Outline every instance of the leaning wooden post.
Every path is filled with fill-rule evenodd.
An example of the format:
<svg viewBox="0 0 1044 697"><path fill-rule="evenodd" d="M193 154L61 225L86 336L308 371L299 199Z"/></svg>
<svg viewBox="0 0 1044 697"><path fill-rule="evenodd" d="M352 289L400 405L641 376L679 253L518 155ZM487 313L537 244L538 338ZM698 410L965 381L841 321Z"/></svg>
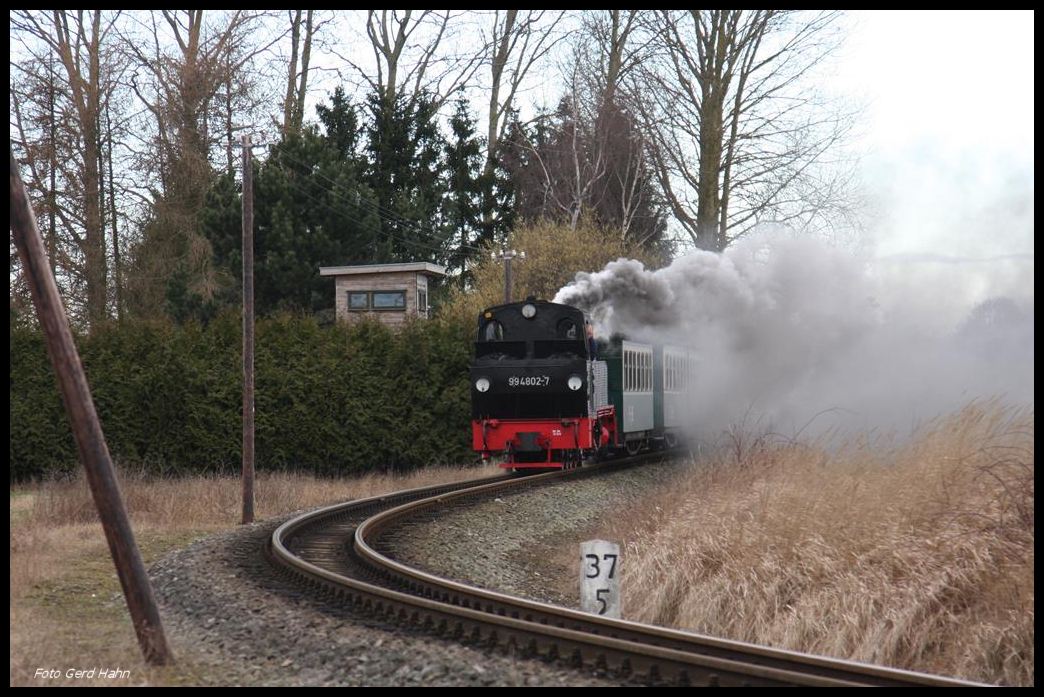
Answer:
<svg viewBox="0 0 1044 697"><path fill-rule="evenodd" d="M41 326L44 331L49 359L57 376L62 398L122 588L145 660L150 665L172 665L175 661L166 640L155 598L136 543L101 427L61 300L55 279L50 270L43 244L11 146L10 151L10 225Z"/></svg>
<svg viewBox="0 0 1044 697"><path fill-rule="evenodd" d="M255 463L254 444L254 303L253 280L253 240L252 169L249 134L242 137L243 181L242 247L243 257L243 434L242 457L243 489L242 524L252 523L254 519L254 467Z"/></svg>

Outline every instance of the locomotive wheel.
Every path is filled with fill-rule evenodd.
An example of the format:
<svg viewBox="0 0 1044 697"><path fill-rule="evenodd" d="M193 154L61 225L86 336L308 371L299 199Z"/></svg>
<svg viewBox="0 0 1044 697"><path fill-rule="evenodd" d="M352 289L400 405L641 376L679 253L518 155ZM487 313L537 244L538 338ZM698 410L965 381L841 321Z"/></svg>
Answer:
<svg viewBox="0 0 1044 697"><path fill-rule="evenodd" d="M572 469L580 466L580 453L576 450L563 450L558 452L561 460L563 469Z"/></svg>
<svg viewBox="0 0 1044 697"><path fill-rule="evenodd" d="M587 460L592 463L600 463L610 458L610 449L606 446L602 445L588 452Z"/></svg>
<svg viewBox="0 0 1044 697"><path fill-rule="evenodd" d="M637 455L643 448L644 440L640 439L634 439L636 440L625 441L625 448L628 455L633 456Z"/></svg>
<svg viewBox="0 0 1044 697"><path fill-rule="evenodd" d="M665 432L663 437L663 441L664 445L667 449L672 449L676 447L678 443L678 438L676 434L672 432Z"/></svg>

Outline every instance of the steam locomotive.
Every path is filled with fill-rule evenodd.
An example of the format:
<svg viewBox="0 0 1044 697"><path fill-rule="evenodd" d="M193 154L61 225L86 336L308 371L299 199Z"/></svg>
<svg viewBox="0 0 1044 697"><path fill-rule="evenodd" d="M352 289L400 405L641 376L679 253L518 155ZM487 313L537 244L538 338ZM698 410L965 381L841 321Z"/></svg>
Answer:
<svg viewBox="0 0 1044 697"><path fill-rule="evenodd" d="M528 298L524 301L492 307L479 314L474 360L470 368L473 448L484 458L502 457L501 467L516 470L573 468L588 460L618 453L636 454L645 449L658 446L673 447L690 414L689 396L695 365L694 355L686 348L639 343L615 337L601 347L588 337L588 322L578 308Z"/></svg>

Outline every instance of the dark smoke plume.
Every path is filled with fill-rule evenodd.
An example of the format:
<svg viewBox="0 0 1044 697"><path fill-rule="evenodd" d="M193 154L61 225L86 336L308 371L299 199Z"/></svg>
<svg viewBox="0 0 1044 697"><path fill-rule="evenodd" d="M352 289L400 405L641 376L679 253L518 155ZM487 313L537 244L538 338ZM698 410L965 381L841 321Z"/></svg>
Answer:
<svg viewBox="0 0 1044 697"><path fill-rule="evenodd" d="M699 364L694 431L706 439L741 421L788 434L858 429L907 431L938 415L961 408L971 400L997 397L1018 406L1033 404L1033 266L1031 257L1005 271L1005 290L1023 289L1016 297L980 298L976 306L972 285L954 265L952 273L921 282L910 268L898 282L894 271L808 238L742 242L719 254L697 250L674 261L669 267L651 272L636 260L619 259L597 273L583 273L557 294L555 301L580 307L593 317L599 337L620 333L635 340L688 346L697 352Z"/></svg>

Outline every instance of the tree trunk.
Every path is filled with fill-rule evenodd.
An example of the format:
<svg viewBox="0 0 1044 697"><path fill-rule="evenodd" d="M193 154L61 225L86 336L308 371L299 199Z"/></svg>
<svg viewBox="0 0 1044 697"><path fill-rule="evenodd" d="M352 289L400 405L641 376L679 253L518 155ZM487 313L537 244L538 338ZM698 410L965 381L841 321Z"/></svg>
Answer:
<svg viewBox="0 0 1044 697"><path fill-rule="evenodd" d="M108 171L110 218L112 227L112 239L114 259L114 272L115 308L117 320L122 320L122 277L118 226L112 158L113 142L112 125L109 119L108 102L105 109L106 116L108 149L107 157Z"/></svg>
<svg viewBox="0 0 1044 697"><path fill-rule="evenodd" d="M297 77L298 49L302 10L297 9L292 24L292 50L290 64L288 70L287 88L285 97L283 130L285 134L289 133L293 119L293 115L295 111L294 105Z"/></svg>
<svg viewBox="0 0 1044 697"><path fill-rule="evenodd" d="M307 86L310 58L310 53L313 31L313 10L309 9L307 13L304 42L301 58L301 76L294 105L293 126L295 132L299 132L303 129L304 108Z"/></svg>
<svg viewBox="0 0 1044 697"><path fill-rule="evenodd" d="M56 222L56 180L57 158L56 130L55 93L53 52L49 52L48 81L49 135L50 139L49 148L49 190L48 194L49 208L48 255L51 274L56 276L57 243Z"/></svg>
<svg viewBox="0 0 1044 697"><path fill-rule="evenodd" d="M697 247L707 250L720 251L717 239L717 234L720 211L720 197L719 170L721 161L723 128L721 95L714 89L705 88L700 127L700 147L697 213Z"/></svg>

